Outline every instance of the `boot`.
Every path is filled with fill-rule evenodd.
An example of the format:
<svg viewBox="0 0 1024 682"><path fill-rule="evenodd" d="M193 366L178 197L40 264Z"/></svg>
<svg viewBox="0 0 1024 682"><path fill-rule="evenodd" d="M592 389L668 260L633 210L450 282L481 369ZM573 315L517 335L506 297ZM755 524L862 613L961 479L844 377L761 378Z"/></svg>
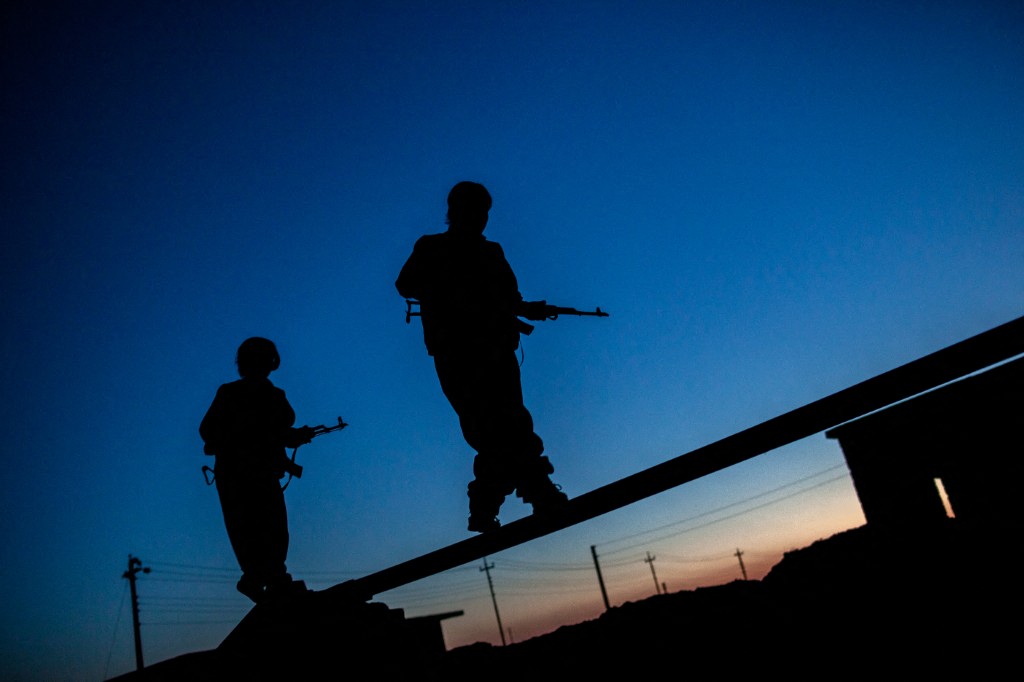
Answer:
<svg viewBox="0 0 1024 682"><path fill-rule="evenodd" d="M478 532L482 533L496 530L501 526L497 516L505 497L487 486L481 484L477 479L469 483L467 493L470 499L470 514L468 522L468 530L472 532Z"/></svg>
<svg viewBox="0 0 1024 682"><path fill-rule="evenodd" d="M527 473L525 483L517 487L517 494L524 502L532 505L535 514L544 514L556 512L563 508L568 503L568 496L562 491L561 487L550 480L549 475L555 471L547 456L542 456L531 467L532 471Z"/></svg>
<svg viewBox="0 0 1024 682"><path fill-rule="evenodd" d="M518 494L524 502L532 505L534 514L545 514L554 513L564 508L568 502L568 496L561 490L561 486L552 482L549 478L545 477L520 488Z"/></svg>
<svg viewBox="0 0 1024 682"><path fill-rule="evenodd" d="M264 599L280 599L285 598L303 593L307 591L304 581L298 580L294 580L290 574L285 573L270 581L265 588Z"/></svg>
<svg viewBox="0 0 1024 682"><path fill-rule="evenodd" d="M236 588L239 592L251 599L255 603L259 603L265 595L264 586L261 581L252 577L244 573L237 583Z"/></svg>
<svg viewBox="0 0 1024 682"><path fill-rule="evenodd" d="M471 532L485 533L494 531L501 527L500 520L494 515L488 516L470 513L468 524L468 530Z"/></svg>

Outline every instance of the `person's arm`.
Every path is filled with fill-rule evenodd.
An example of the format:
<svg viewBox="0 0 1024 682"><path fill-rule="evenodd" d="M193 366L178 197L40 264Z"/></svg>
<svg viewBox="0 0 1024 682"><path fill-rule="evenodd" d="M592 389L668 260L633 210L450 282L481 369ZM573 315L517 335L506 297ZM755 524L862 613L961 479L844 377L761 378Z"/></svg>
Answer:
<svg viewBox="0 0 1024 682"><path fill-rule="evenodd" d="M296 448L311 441L313 436L313 430L310 426L294 427L296 415L283 389L276 387L279 402L277 410L280 427L280 439L283 446L289 448Z"/></svg>
<svg viewBox="0 0 1024 682"><path fill-rule="evenodd" d="M422 293L422 251L421 242L417 241L412 253L403 266L395 283L396 288L401 296L407 299L420 299Z"/></svg>
<svg viewBox="0 0 1024 682"><path fill-rule="evenodd" d="M541 321L546 320L548 316L548 307L545 299L539 301L520 301L517 311L517 315L533 321Z"/></svg>
<svg viewBox="0 0 1024 682"><path fill-rule="evenodd" d="M310 443L314 434L313 428L306 425L299 427L289 427L285 435L285 446L289 448L296 448L302 445Z"/></svg>
<svg viewBox="0 0 1024 682"><path fill-rule="evenodd" d="M526 316L523 311L526 304L520 291L516 276L503 251L499 244L491 242L489 270L492 274L493 289L491 305L507 314L514 316Z"/></svg>
<svg viewBox="0 0 1024 682"><path fill-rule="evenodd" d="M204 454L215 455L221 448L225 439L224 410L223 405L224 399L223 395L224 391L223 387L219 387L213 401L204 416L199 427L199 433L204 442Z"/></svg>

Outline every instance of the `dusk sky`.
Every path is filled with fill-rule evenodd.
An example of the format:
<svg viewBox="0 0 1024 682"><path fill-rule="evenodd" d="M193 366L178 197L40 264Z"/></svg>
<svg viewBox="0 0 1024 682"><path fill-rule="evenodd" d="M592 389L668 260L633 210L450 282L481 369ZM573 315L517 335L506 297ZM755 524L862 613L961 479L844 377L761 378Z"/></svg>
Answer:
<svg viewBox="0 0 1024 682"><path fill-rule="evenodd" d="M205 484L199 423L220 384L235 380L235 348L250 335L274 339L283 359L271 380L286 391L301 424L350 424L297 450L306 473L287 487L291 574L319 591L465 539L472 456L394 281L419 235L444 231L445 196L460 179L482 182L495 200L485 236L503 245L525 298L611 314L541 322L520 348L525 399L565 493L574 498L1024 315L1024 2L814 2L668 1L92 2L8 2L3 11L2 266L4 489L0 679L98 681L135 669L126 567L131 554L152 570L138 577L145 663L217 647L252 606L234 587L239 575L214 488ZM822 433L614 512L487 558L506 636L516 641L601 615L604 609L591 550L596 548L611 604L743 578L760 579L786 552L864 522L840 448ZM443 624L448 646L501 641L483 564L479 561L374 597L409 616L465 611ZM500 515L504 524L527 515L530 507L510 496Z"/></svg>

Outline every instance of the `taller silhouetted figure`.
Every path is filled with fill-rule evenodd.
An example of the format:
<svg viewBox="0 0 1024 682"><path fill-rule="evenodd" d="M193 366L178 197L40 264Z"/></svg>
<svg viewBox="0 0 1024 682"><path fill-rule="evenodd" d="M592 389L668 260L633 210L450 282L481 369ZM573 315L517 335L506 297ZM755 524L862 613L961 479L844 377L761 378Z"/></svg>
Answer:
<svg viewBox="0 0 1024 682"><path fill-rule="evenodd" d="M499 245L483 237L493 199L486 188L478 183L466 181L456 184L448 194L447 231L420 237L397 279L396 288L404 298L418 300L426 350L433 359L442 390L458 416L464 439L477 452L473 464L474 479L469 484L469 531L484 532L499 528L498 512L507 495L514 492L539 515L562 507L569 499L548 476L554 472L523 399L517 350L521 331L530 327L518 319L545 320L545 301L526 302L521 295L515 275Z"/></svg>
<svg viewBox="0 0 1024 682"><path fill-rule="evenodd" d="M236 588L256 603L268 595L280 594L301 585L293 582L285 564L289 543L286 507L280 480L291 464L285 449L310 442L314 431L308 427L293 428L296 416L283 390L273 385L268 375L280 366L280 358L274 342L261 337L253 337L244 341L237 350L236 363L240 379L220 386L199 428L206 454L215 456L215 481L229 539L242 572Z"/></svg>

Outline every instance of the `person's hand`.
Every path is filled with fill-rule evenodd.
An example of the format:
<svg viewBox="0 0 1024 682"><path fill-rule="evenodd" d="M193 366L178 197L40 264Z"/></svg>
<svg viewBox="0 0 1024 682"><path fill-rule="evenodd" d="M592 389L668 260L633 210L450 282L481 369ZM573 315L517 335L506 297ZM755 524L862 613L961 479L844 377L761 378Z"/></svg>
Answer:
<svg viewBox="0 0 1024 682"><path fill-rule="evenodd" d="M296 430L296 436L300 443L301 444L306 444L310 443L314 435L314 428L304 425Z"/></svg>
<svg viewBox="0 0 1024 682"><path fill-rule="evenodd" d="M314 434L314 430L309 425L291 429L287 438L286 447L296 448L304 444L310 443Z"/></svg>
<svg viewBox="0 0 1024 682"><path fill-rule="evenodd" d="M534 321L541 321L547 319L547 304L545 299L540 301L524 302L521 305L521 316Z"/></svg>

